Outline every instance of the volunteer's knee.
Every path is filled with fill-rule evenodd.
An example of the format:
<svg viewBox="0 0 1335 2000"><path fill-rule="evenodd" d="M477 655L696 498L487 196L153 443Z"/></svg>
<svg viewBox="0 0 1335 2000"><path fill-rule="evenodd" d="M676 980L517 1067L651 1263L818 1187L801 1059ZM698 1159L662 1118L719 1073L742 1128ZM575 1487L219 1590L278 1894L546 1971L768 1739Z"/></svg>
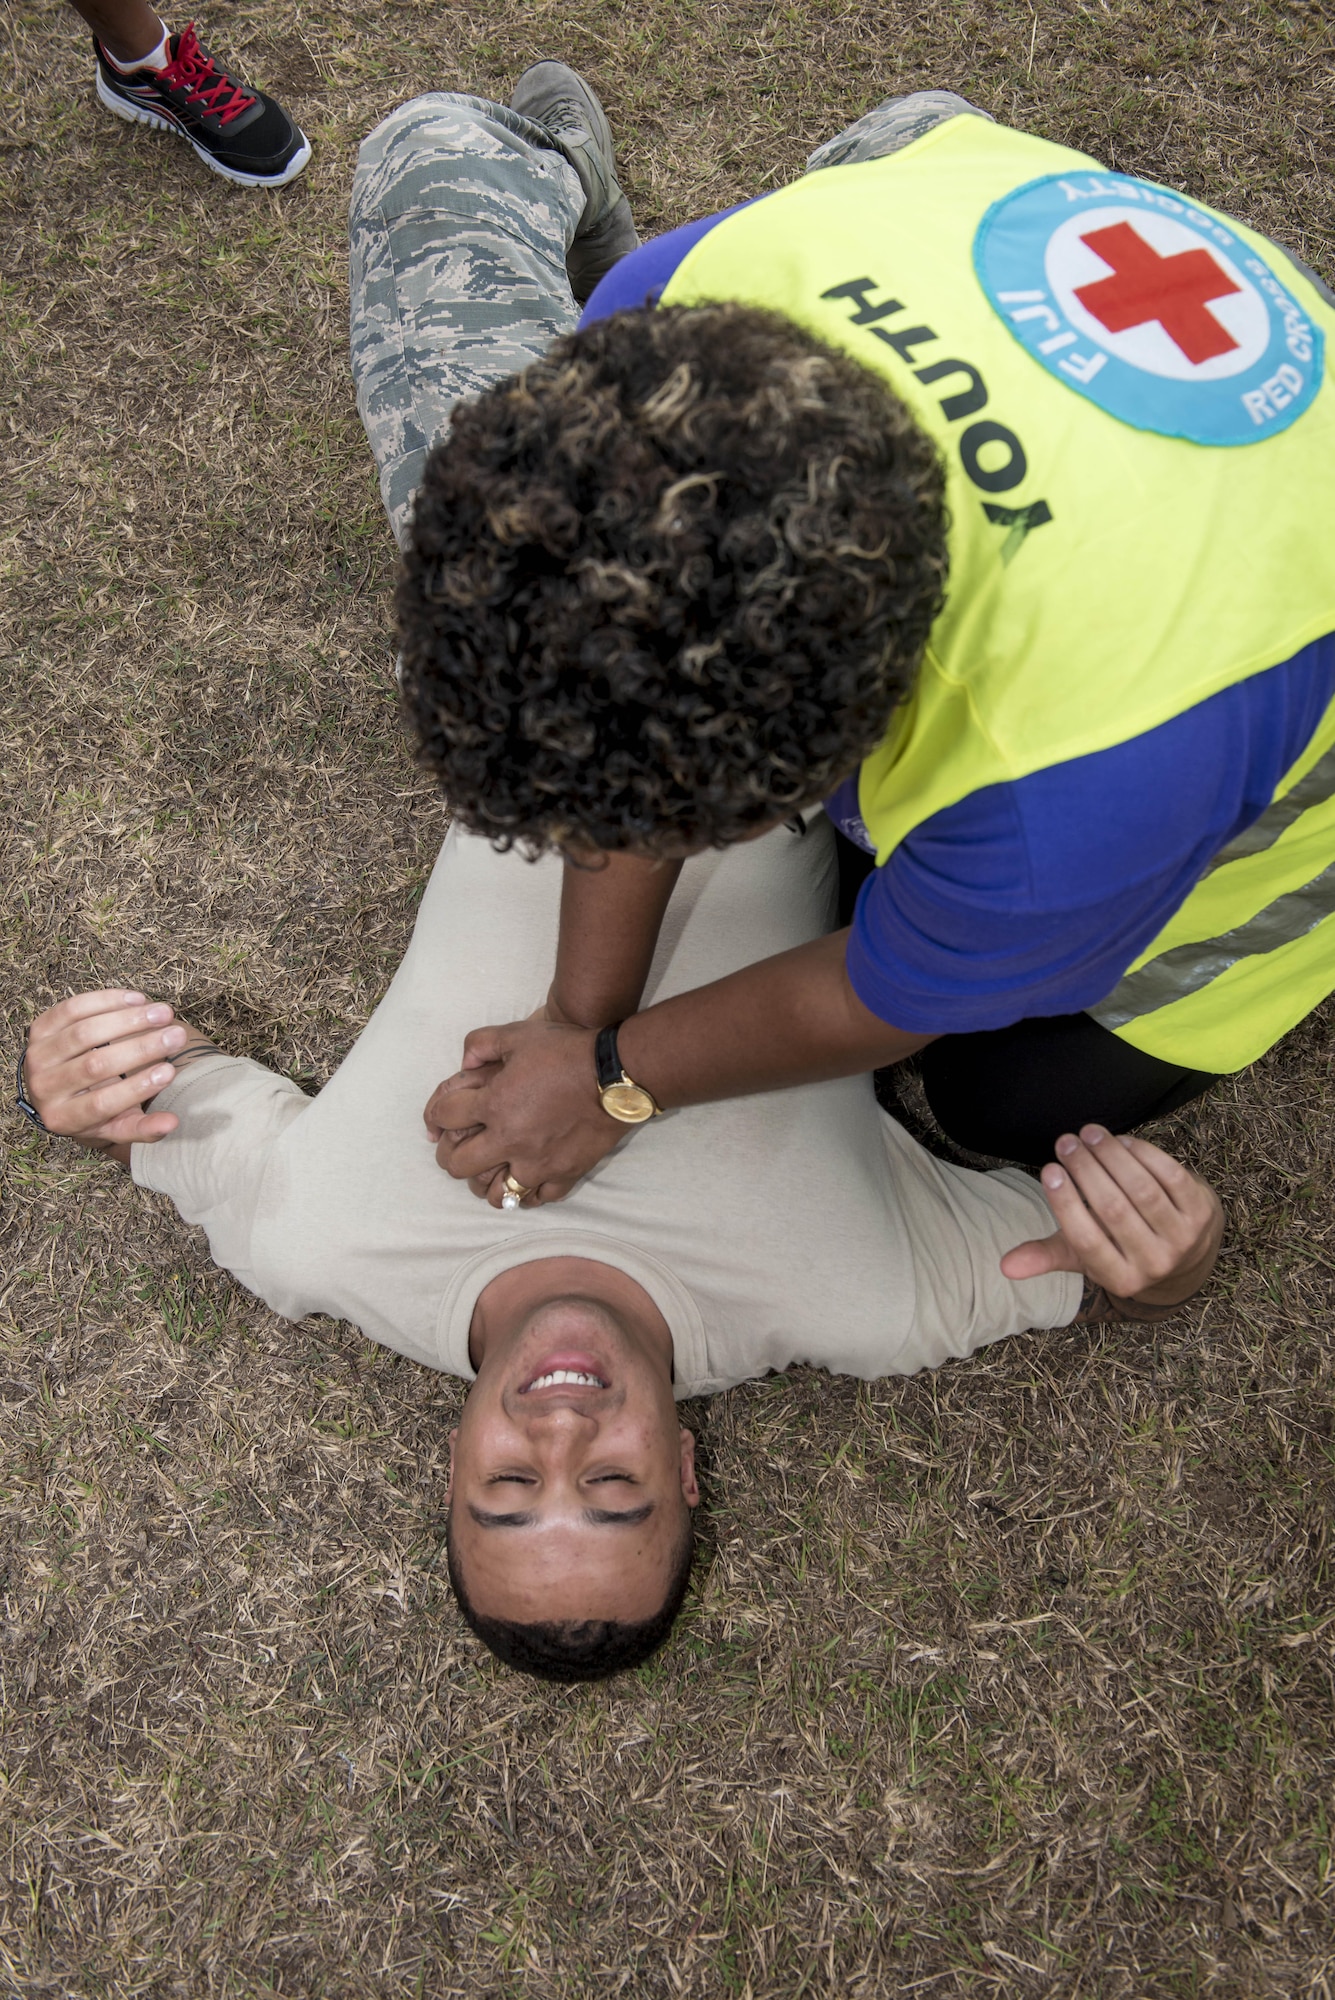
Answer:
<svg viewBox="0 0 1335 2000"><path fill-rule="evenodd" d="M936 126L962 114L974 115L995 123L990 114L955 93L934 88L887 99L819 148L808 158L807 171L815 171L825 167L882 158L908 146Z"/></svg>
<svg viewBox="0 0 1335 2000"><path fill-rule="evenodd" d="M387 170L411 171L412 162L424 154L465 156L481 150L496 107L485 100L462 93L432 92L407 101L388 114L360 143L355 187L370 175Z"/></svg>
<svg viewBox="0 0 1335 2000"><path fill-rule="evenodd" d="M485 205L491 195L509 196L521 164L514 155L531 155L532 148L503 107L468 94L436 92L413 99L392 112L361 142L350 203L350 221L354 235L360 221L437 207L444 192L447 206L460 192Z"/></svg>

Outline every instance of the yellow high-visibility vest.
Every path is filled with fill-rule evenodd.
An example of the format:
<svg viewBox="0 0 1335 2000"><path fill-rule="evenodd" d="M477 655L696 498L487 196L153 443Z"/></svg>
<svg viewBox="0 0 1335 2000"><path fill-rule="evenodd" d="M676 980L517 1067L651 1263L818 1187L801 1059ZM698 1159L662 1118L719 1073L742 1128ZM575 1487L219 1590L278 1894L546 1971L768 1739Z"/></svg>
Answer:
<svg viewBox="0 0 1335 2000"><path fill-rule="evenodd" d="M916 684L860 773L860 810L881 862L922 821L976 791L1137 737L1335 630L1335 313L1315 283L1264 237L1164 188L1106 171L1084 155L963 114L886 159L819 170L719 223L688 252L661 295L664 306L725 298L777 310L885 377L939 448L946 468L951 578ZM1232 1071L1252 1061L1335 988L1335 703L1258 822L1220 854L1094 1015L1140 1049L1191 1068Z"/></svg>

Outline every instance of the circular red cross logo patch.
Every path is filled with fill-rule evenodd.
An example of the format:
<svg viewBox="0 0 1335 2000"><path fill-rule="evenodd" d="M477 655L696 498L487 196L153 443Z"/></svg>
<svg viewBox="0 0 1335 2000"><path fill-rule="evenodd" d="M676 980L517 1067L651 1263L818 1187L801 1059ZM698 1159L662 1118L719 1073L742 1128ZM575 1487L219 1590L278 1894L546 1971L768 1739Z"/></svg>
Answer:
<svg viewBox="0 0 1335 2000"><path fill-rule="evenodd" d="M1054 377L1130 426L1203 444L1239 446L1273 434L1295 422L1316 396L1322 377L1324 337L1280 274L1283 260L1264 258L1222 219L1169 191L1126 176L1096 172L1046 176L1019 188L989 208L974 241L974 265L987 297L1016 340Z"/></svg>

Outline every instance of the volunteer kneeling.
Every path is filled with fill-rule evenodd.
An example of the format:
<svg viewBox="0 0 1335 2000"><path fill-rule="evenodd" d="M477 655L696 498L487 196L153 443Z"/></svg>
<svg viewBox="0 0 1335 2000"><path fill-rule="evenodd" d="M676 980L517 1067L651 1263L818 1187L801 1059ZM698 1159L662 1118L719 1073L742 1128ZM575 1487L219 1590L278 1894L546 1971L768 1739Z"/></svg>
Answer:
<svg viewBox="0 0 1335 2000"><path fill-rule="evenodd" d="M604 139L554 117L551 142L581 173L570 215L525 199L523 168L506 162L512 229L489 246L489 273L548 233L547 294L507 310L505 378L459 406L434 450L419 452L401 607L405 691L429 765L468 826L570 859L548 1019L481 1030L433 1104L445 1167L498 1197L497 1166L552 1199L654 1111L883 1066L920 1049L935 1113L968 1146L1037 1164L1059 1132L1090 1116L1121 1129L1168 1110L1260 1055L1335 987L1335 399L1326 374L1333 301L1318 279L1263 236L1192 201L991 121L943 92L885 104L819 152L796 184L631 251L602 278L578 327L558 270L585 220L577 202ZM866 873L847 929L645 1010L639 999L681 856L742 839L820 799ZM463 341L436 294L430 335L447 376ZM475 330L457 390L482 386Z"/></svg>

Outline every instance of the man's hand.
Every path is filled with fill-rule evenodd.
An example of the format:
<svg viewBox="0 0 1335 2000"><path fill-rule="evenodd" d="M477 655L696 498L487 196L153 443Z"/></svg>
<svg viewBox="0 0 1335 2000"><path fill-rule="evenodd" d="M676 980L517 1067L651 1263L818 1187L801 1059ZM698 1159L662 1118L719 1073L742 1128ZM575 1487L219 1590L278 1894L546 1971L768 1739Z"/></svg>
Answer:
<svg viewBox="0 0 1335 2000"><path fill-rule="evenodd" d="M73 996L45 1011L31 1025L24 1068L27 1093L48 1130L127 1159L129 1143L152 1143L176 1129L179 1121L173 1114L152 1112L143 1108L177 1073L171 1060L193 1039L189 1026L174 1020L173 1008L164 1003L149 1003L142 992L103 990Z"/></svg>
<svg viewBox="0 0 1335 2000"><path fill-rule="evenodd" d="M1203 1285L1214 1265L1223 1233L1223 1210L1213 1190L1189 1169L1157 1147L1136 1137L1114 1136L1101 1126L1091 1125L1056 1142L1057 1161L1043 1168L1042 1183L1059 1230L1054 1235L1021 1243L1000 1261L1006 1277L1020 1279L1063 1270L1081 1272L1087 1280L1087 1298L1078 1317L1082 1320L1164 1317Z"/></svg>
<svg viewBox="0 0 1335 2000"><path fill-rule="evenodd" d="M603 1111L597 1095L593 1032L551 1021L541 1015L505 1026L472 1031L465 1040L463 1070L437 1087L426 1108L425 1121L440 1166L454 1178L467 1179L475 1192L499 1207L507 1173L531 1191L526 1200L534 1204L558 1200L626 1135L628 1129Z"/></svg>

